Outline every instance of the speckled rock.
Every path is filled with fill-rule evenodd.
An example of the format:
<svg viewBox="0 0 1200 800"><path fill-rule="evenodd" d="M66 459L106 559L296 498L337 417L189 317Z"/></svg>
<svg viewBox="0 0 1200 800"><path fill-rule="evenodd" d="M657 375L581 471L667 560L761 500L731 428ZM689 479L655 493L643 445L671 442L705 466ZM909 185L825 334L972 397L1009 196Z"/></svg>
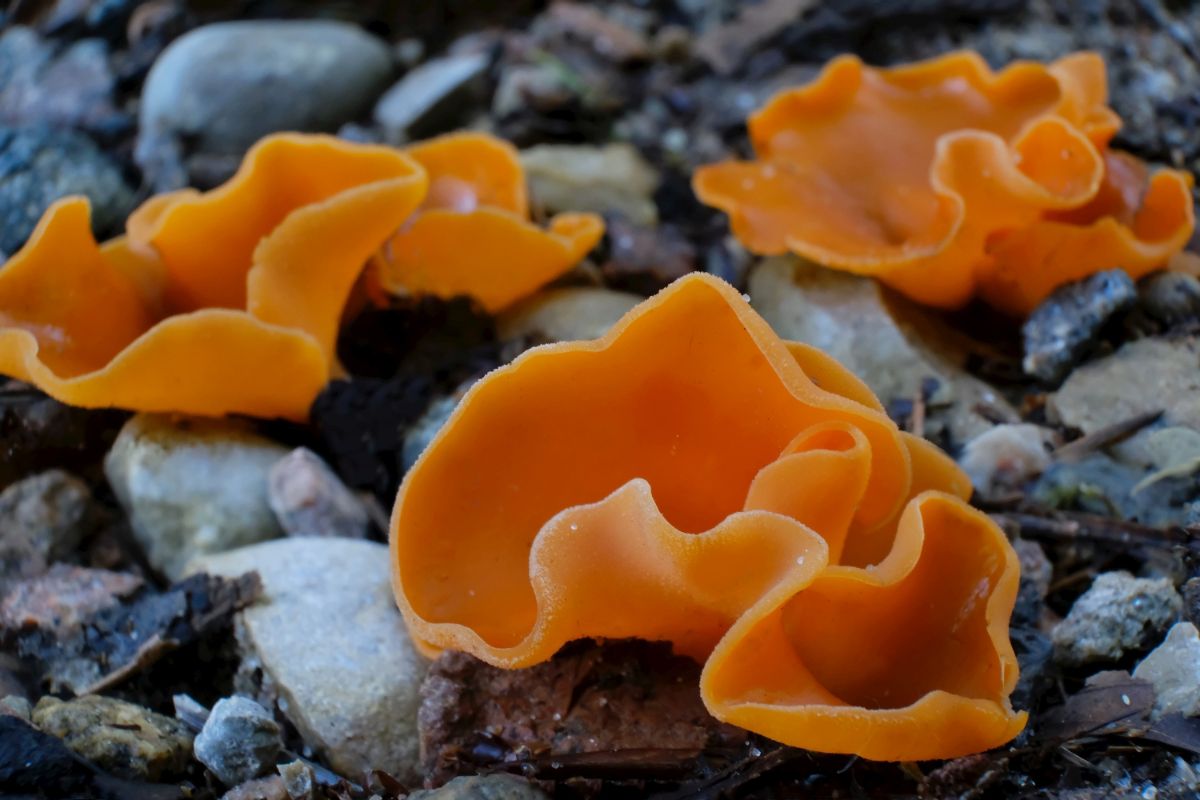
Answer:
<svg viewBox="0 0 1200 800"><path fill-rule="evenodd" d="M110 233L133 207L134 197L119 168L84 135L65 129L42 127L0 127L0 254L13 254L24 244L45 211L53 202L69 195L84 195L92 202L92 228L99 234Z"/></svg>
<svg viewBox="0 0 1200 800"><path fill-rule="evenodd" d="M659 176L653 167L629 144L615 143L599 147L587 145L538 145L521 152L520 158L529 182L530 193L535 202L549 212L572 211L590 211L598 213L618 213L638 225L653 225L657 220L657 211L652 196L659 182Z"/></svg>
<svg viewBox="0 0 1200 800"><path fill-rule="evenodd" d="M1128 572L1118 571L1099 574L1085 593L1076 600L1069 613L1053 630L1052 637L1057 649L1056 654L1060 662L1071 666L1114 662L1128 651L1144 647L1156 639L1165 628L1181 615L1182 599L1169 579L1136 578Z"/></svg>
<svg viewBox="0 0 1200 800"><path fill-rule="evenodd" d="M1172 712L1194 717L1200 713L1200 633L1191 622L1179 622L1171 628L1164 641L1143 659L1132 672L1134 678L1148 681L1154 686L1156 694L1155 718Z"/></svg>
<svg viewBox="0 0 1200 800"><path fill-rule="evenodd" d="M418 752L416 721L420 684L427 666L408 638L391 590L388 547L374 542L324 537L283 539L197 559L190 569L230 577L256 569L263 581L264 599L238 615L238 636L244 663L258 669L277 697L278 705L309 745L342 774L357 775L368 769L382 769L405 780L415 777Z"/></svg>
<svg viewBox="0 0 1200 800"><path fill-rule="evenodd" d="M65 702L51 697L43 697L33 709L32 720L41 730L63 739L70 749L113 774L130 779L156 781L173 778L182 774L191 758L192 734L182 723L134 704L103 696L89 695Z"/></svg>
<svg viewBox="0 0 1200 800"><path fill-rule="evenodd" d="M1116 316L1132 307L1137 299L1137 290L1131 277L1121 269L1098 273L1058 288L1035 309L1022 326L1025 354L1022 367L1026 373L1050 383L1060 381L1084 353L1104 326Z"/></svg>
<svg viewBox="0 0 1200 800"><path fill-rule="evenodd" d="M106 458L105 471L116 496L129 515L134 535L145 551L149 562L172 579L179 577L185 564L199 554L219 552L280 536L282 532L267 500L267 476L270 469L289 450L251 432L247 426L230 421L172 418L141 413L127 422Z"/></svg>
<svg viewBox="0 0 1200 800"><path fill-rule="evenodd" d="M34 577L44 571L51 563L68 557L78 548L89 527L93 502L90 490L83 481L62 470L49 470L13 483L0 493L0 595L15 580Z"/></svg>
<svg viewBox="0 0 1200 800"><path fill-rule="evenodd" d="M369 526L369 517L363 504L322 459L307 448L297 448L272 466L268 475L268 501L285 533L292 536L333 536L351 538L366 537Z"/></svg>
<svg viewBox="0 0 1200 800"><path fill-rule="evenodd" d="M408 796L409 800L548 800L549 796L525 780L513 775L495 774L497 775L465 776L456 777L438 789L415 791Z"/></svg>
<svg viewBox="0 0 1200 800"><path fill-rule="evenodd" d="M262 136L281 130L331 131L365 111L387 84L393 70L387 45L356 26L334 21L311 20L227 21L197 28L172 43L156 61L145 82L140 111L141 137L183 136L204 152L238 155Z"/></svg>
<svg viewBox="0 0 1200 800"><path fill-rule="evenodd" d="M636 294L595 287L569 287L542 291L504 312L497 320L497 330L502 339L515 339L525 337L542 342L593 339L603 335L625 314L645 298Z"/></svg>
<svg viewBox="0 0 1200 800"><path fill-rule="evenodd" d="M989 386L965 373L958 365L965 356L946 331L920 309L884 289L873 280L825 269L790 256L766 259L754 268L747 285L752 304L782 338L808 343L824 350L866 382L885 404L898 400L910 400L932 383L937 388L928 396L927 431L947 429L953 439L962 443L992 428L994 424L974 410L981 402L1016 420L1018 414Z"/></svg>
<svg viewBox="0 0 1200 800"><path fill-rule="evenodd" d="M279 726L267 710L249 698L233 696L217 701L194 742L195 757L217 776L227 786L234 786L261 776L273 767L282 747Z"/></svg>

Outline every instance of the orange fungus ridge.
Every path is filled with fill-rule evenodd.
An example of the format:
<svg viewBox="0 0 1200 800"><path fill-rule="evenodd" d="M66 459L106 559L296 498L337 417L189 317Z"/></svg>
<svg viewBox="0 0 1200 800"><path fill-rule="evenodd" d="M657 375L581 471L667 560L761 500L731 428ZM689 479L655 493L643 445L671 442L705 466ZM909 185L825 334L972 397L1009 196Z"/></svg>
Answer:
<svg viewBox="0 0 1200 800"><path fill-rule="evenodd" d="M1057 286L1101 270L1122 268L1135 278L1160 267L1189 240L1194 224L1190 175L1167 169L1150 175L1135 159L1107 148L1121 121L1108 107L1103 61L1093 53L1077 53L1047 66L1022 61L994 74L975 53L962 52L906 66L875 70L851 55L834 59L810 85L780 93L748 120L756 161L713 164L696 171L693 183L700 200L729 214L734 233L752 251L768 255L792 251L826 266L876 277L922 303L955 308L977 295L1000 309L1017 315L1028 313Z"/></svg>
<svg viewBox="0 0 1200 800"><path fill-rule="evenodd" d="M391 537L396 597L414 638L429 655L446 648L466 651L497 666L516 668L544 661L573 638L628 637L671 641L677 650L704 662L701 695L714 716L794 746L884 760L948 759L1010 741L1026 722L1007 700L1018 677L1007 628L1020 574L1016 555L996 524L964 503L970 485L954 463L926 442L900 431L861 382L813 347L781 341L730 286L700 273L682 279L634 309L602 339L537 347L477 383L404 481L393 513Z"/></svg>

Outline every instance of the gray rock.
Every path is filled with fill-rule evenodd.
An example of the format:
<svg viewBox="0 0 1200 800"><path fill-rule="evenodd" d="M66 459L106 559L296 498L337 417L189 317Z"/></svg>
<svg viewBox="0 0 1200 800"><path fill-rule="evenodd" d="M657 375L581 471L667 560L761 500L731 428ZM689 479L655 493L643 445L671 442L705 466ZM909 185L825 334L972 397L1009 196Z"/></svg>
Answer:
<svg viewBox="0 0 1200 800"><path fill-rule="evenodd" d="M388 547L372 542L332 538L290 538L197 559L191 569L229 577L254 570L263 578L264 599L239 614L238 633L244 668L260 671L268 688L274 691L279 707L311 747L322 754L339 773L357 775L368 769L383 769L405 781L416 776L418 753L416 714L420 702L419 687L427 666L409 639L392 595Z"/></svg>
<svg viewBox="0 0 1200 800"><path fill-rule="evenodd" d="M105 472L117 498L129 516L133 532L151 564L172 579L179 578L185 564L197 555L220 552L282 535L282 531L267 501L267 476L270 469L289 450L251 432L248 427L231 421L187 419L141 414L126 422L105 460Z"/></svg>
<svg viewBox="0 0 1200 800"><path fill-rule="evenodd" d="M470 384L468 383L452 394L447 396L435 399L421 416L405 432L401 453L402 468L406 471L412 468L457 407L463 394Z"/></svg>
<svg viewBox="0 0 1200 800"><path fill-rule="evenodd" d="M1107 322L1133 306L1137 299L1137 289L1129 275L1120 269L1098 273L1058 288L1037 307L1022 326L1024 349L1023 369L1028 374L1050 383L1060 381L1084 353Z"/></svg>
<svg viewBox="0 0 1200 800"><path fill-rule="evenodd" d="M180 722L134 704L107 697L89 695L64 702L52 697L43 697L32 710L32 721L39 729L62 739L71 750L113 774L133 780L156 781L180 776L186 769L191 754L192 738L190 731Z"/></svg>
<svg viewBox="0 0 1200 800"><path fill-rule="evenodd" d="M194 742L195 758L211 770L225 786L234 786L261 776L273 767L281 749L280 728L268 711L254 701L242 696L233 696L217 701Z"/></svg>
<svg viewBox="0 0 1200 800"><path fill-rule="evenodd" d="M1174 713L1190 716L1200 715L1200 633L1191 622L1179 622L1170 629L1164 641L1144 658L1133 671L1132 677L1150 682L1155 687L1156 699L1153 717Z"/></svg>
<svg viewBox="0 0 1200 800"><path fill-rule="evenodd" d="M43 127L0 127L0 253L13 253L22 246L47 208L55 201L69 195L84 195L92 202L92 228L100 235L118 226L134 204L133 194L125 182L120 169L85 136L68 130Z"/></svg>
<svg viewBox="0 0 1200 800"><path fill-rule="evenodd" d="M306 448L297 448L272 466L268 475L268 501L285 533L291 536L332 536L350 538L365 538L369 527L369 516L362 502L338 477L320 457Z"/></svg>
<svg viewBox="0 0 1200 800"><path fill-rule="evenodd" d="M466 776L456 777L438 789L415 791L408 796L409 800L548 800L549 796L524 779L512 775L496 774L494 775Z"/></svg>
<svg viewBox="0 0 1200 800"><path fill-rule="evenodd" d="M100 39L84 39L75 42L56 55L53 47L29 27L13 26L0 35L0 102L0 124L18 126L43 124L49 126L74 127L100 132L115 132L130 123L128 117L114 106L112 97L117 82L110 65L107 43Z"/></svg>
<svg viewBox="0 0 1200 800"><path fill-rule="evenodd" d="M284 783L285 790L290 800L309 800L313 798L316 785L316 777L312 767L300 759L277 766L277 770Z"/></svg>
<svg viewBox="0 0 1200 800"><path fill-rule="evenodd" d="M342 22L309 20L224 22L200 27L175 40L156 61L145 82L140 111L141 137L175 135L192 140L200 151L237 155L266 134L284 130L331 131L365 111L392 76L392 63L386 44L357 27Z"/></svg>
<svg viewBox="0 0 1200 800"><path fill-rule="evenodd" d="M1174 339L1146 338L1127 343L1113 354L1077 368L1056 392L1047 399L1047 410L1052 420L1088 434L1145 413L1166 409L1162 423L1200 429L1200 345L1194 337ZM1137 437L1137 441L1131 440L1112 449L1123 458L1140 463L1148 463L1150 459L1144 452L1144 439Z"/></svg>
<svg viewBox="0 0 1200 800"><path fill-rule="evenodd" d="M394 85L378 100L373 112L376 123L383 129L386 140L394 144L402 144L412 139L447 131L462 117L464 107L472 97L483 95L489 59L485 53L470 53L434 59L416 68Z"/></svg>
<svg viewBox="0 0 1200 800"><path fill-rule="evenodd" d="M1192 318L1200 315L1200 279L1187 273L1172 271L1162 271L1149 276L1139 284L1139 293L1140 303L1147 313L1164 323L1171 324Z"/></svg>
<svg viewBox="0 0 1200 800"><path fill-rule="evenodd" d="M590 211L598 213L618 213L639 225L654 225L657 220L657 210L652 197L661 179L655 169L630 144L614 143L600 147L589 145L538 145L521 152L520 158L528 179L531 196L540 207L551 213L567 211Z"/></svg>
<svg viewBox="0 0 1200 800"><path fill-rule="evenodd" d="M974 489L984 496L992 496L1017 489L1050 466L1051 461L1048 451L1052 432L1033 424L1000 424L978 435L966 444L958 463L970 478Z"/></svg>
<svg viewBox="0 0 1200 800"><path fill-rule="evenodd" d="M1189 510L1188 505L1197 495L1197 481L1192 475L1164 476L1148 481L1153 475L1144 467L1119 461L1103 453L1094 453L1082 459L1056 462L1040 476L1028 493L1037 504L1050 508L1077 510L1107 516L1115 516L1153 526L1185 525Z"/></svg>
<svg viewBox="0 0 1200 800"><path fill-rule="evenodd" d="M781 337L820 347L868 384L885 404L897 400L912 400L932 381L938 387L927 399L926 431L947 430L955 441L964 442L992 428L994 424L975 410L981 403L1016 421L1016 412L993 388L964 372L960 365L966 358L965 348L959 348L952 333L921 309L869 279L826 269L790 256L767 259L754 268L747 285L752 304Z"/></svg>
<svg viewBox="0 0 1200 800"><path fill-rule="evenodd" d="M272 775L261 779L249 781L231 789L221 796L221 800L289 800L284 783L281 777L277 775Z"/></svg>
<svg viewBox="0 0 1200 800"><path fill-rule="evenodd" d="M85 483L62 470L50 470L13 483L0 493L0 596L17 581L41 575L53 562L69 557L77 549L88 531L92 508L92 494Z"/></svg>
<svg viewBox="0 0 1200 800"><path fill-rule="evenodd" d="M542 291L502 313L497 320L497 331L502 339L509 340L524 338L547 342L593 339L600 337L644 298L636 294L595 287L569 287Z"/></svg>
<svg viewBox="0 0 1200 800"><path fill-rule="evenodd" d="M1066 665L1083 665L1115 662L1125 653L1145 646L1156 639L1160 632L1179 617L1182 609L1182 599L1168 578L1137 578L1127 572L1119 571L1099 574L1088 590L1077 599L1066 617L1054 628L1052 635L1058 660Z"/></svg>

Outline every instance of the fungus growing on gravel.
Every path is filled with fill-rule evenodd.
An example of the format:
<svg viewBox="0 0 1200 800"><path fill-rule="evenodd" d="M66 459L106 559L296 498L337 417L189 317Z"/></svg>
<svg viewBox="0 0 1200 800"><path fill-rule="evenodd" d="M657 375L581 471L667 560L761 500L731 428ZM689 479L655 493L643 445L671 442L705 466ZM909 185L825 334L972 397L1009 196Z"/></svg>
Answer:
<svg viewBox="0 0 1200 800"><path fill-rule="evenodd" d="M384 252L380 282L393 293L431 294L445 299L463 294L476 299L487 311L497 311L526 296L575 265L597 244L605 228L599 216L587 213L564 213L551 218L545 231L530 221L525 177L513 146L487 134L458 132L409 147L405 152L426 169L431 185L420 209L391 240Z"/></svg>
<svg viewBox="0 0 1200 800"><path fill-rule="evenodd" d="M126 235L99 246L90 232L88 201L71 197L50 207L29 242L0 269L0 373L33 383L48 394L70 405L213 415L240 413L264 417L307 418L310 403L337 368L334 352L338 322L347 297L364 264L422 201L427 183L422 167L400 152L382 147L354 145L329 137L288 134L265 138L249 152L240 170L227 184L204 194L189 190L153 197L130 217Z"/></svg>
<svg viewBox="0 0 1200 800"><path fill-rule="evenodd" d="M493 665L514 669L544 661L572 639L631 637L672 642L677 651L705 662L700 692L713 715L791 745L885 760L945 759L1003 744L1017 734L1026 719L1008 704L1018 673L1007 629L1020 574L1016 554L994 523L965 504L970 484L954 463L926 442L899 430L867 388L840 365L809 346L781 341L730 285L698 273L680 280L631 311L602 339L537 347L476 383L404 481L393 512L391 540L396 597L414 639L431 655L445 648L466 651Z"/></svg>
<svg viewBox="0 0 1200 800"><path fill-rule="evenodd" d="M1024 315L1057 286L1098 271L1121 267L1135 278L1161 267L1187 243L1195 222L1188 173L1164 169L1152 175L1134 158L1107 148L1121 121L1107 104L1104 62L1094 53L1075 53L1048 66L1022 61L994 74L975 53L962 52L886 70L867 67L854 55L835 58L810 85L779 93L747 122L757 161L719 163L699 169L693 180L699 199L728 213L734 233L752 251L766 255L792 251L826 266L875 277L924 304L956 308L976 295L1008 313Z"/></svg>

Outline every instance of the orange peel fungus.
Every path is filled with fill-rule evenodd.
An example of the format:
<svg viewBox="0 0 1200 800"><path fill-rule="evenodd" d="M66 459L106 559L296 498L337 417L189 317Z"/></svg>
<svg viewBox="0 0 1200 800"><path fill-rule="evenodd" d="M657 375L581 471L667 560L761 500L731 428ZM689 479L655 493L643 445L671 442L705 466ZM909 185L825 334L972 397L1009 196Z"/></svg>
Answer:
<svg viewBox="0 0 1200 800"><path fill-rule="evenodd" d="M395 293L431 294L443 298L466 294L474 298L488 311L497 312L565 272L595 246L605 230L601 218L591 213L561 213L550 219L545 230L531 223L525 177L514 148L504 141L482 133L448 134L408 148L405 152L427 171L431 185L420 210L411 217L385 248L379 279L385 289Z"/></svg>
<svg viewBox="0 0 1200 800"><path fill-rule="evenodd" d="M561 214L543 231L528 223L524 178L510 146L482 134L450 135L404 151L345 142L328 136L282 134L265 138L248 153L239 171L228 183L206 194L188 190L152 197L129 217L126 235L100 245L91 234L87 199L70 197L51 206L27 244L0 269L0 373L30 382L66 404L217 416L232 413L303 420L324 383L340 372L335 353L339 321L362 268L386 247L392 257L391 288L449 296L467 294L494 311L572 267L599 239L604 225L594 214Z"/></svg>
<svg viewBox="0 0 1200 800"><path fill-rule="evenodd" d="M693 183L700 200L729 214L734 234L752 251L766 255L791 251L829 267L876 277L922 303L956 308L976 295L1013 315L1027 314L1057 286L1101 270L1121 268L1136 278L1163 265L1187 243L1194 225L1190 174L1165 169L1150 175L1137 159L1107 148L1121 121L1108 106L1104 63L1096 53L1077 53L1048 65L1020 61L995 74L975 53L960 52L923 62L887 69L869 68L853 55L835 58L810 85L780 93L748 120L756 161L717 163L697 170Z"/></svg>
<svg viewBox="0 0 1200 800"><path fill-rule="evenodd" d="M1016 554L995 524L965 503L970 482L940 450L898 429L866 387L832 359L809 346L781 341L730 285L695 273L636 307L601 339L536 347L477 383L405 479L393 511L391 539L396 597L414 639L430 656L445 648L465 651L499 667L518 668L544 661L572 639L633 637L671 641L677 650L704 662L700 691L712 715L794 746L884 760L948 759L1010 741L1026 722L1008 703L1018 672L1007 629L1020 575Z"/></svg>

